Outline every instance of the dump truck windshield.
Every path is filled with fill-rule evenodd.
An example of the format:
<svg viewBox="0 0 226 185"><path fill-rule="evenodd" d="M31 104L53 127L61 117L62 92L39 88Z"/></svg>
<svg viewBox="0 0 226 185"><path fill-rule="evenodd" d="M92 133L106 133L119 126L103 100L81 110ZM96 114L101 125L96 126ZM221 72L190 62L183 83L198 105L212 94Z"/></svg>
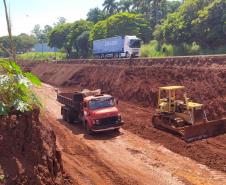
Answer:
<svg viewBox="0 0 226 185"><path fill-rule="evenodd" d="M100 98L92 100L89 102L89 108L92 110L104 108L110 107L114 107L115 105L114 98Z"/></svg>
<svg viewBox="0 0 226 185"><path fill-rule="evenodd" d="M133 48L140 48L141 46L141 41L137 39L132 39L134 40L130 40L130 47Z"/></svg>

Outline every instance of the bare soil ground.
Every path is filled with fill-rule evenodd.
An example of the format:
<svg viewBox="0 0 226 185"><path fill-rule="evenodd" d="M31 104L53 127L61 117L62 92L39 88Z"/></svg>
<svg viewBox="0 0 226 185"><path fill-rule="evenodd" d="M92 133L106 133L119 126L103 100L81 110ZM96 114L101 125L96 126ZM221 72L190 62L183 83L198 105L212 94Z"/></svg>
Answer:
<svg viewBox="0 0 226 185"><path fill-rule="evenodd" d="M52 130L48 127L43 125L38 119L38 110L33 111L25 113L17 117L16 116L6 117L0 117L0 122L0 185L6 185L23 184L52 185L71 184L69 179L63 177L67 176L63 171L62 166L62 162L60 153L56 146L56 137Z"/></svg>
<svg viewBox="0 0 226 185"><path fill-rule="evenodd" d="M119 151L125 151L125 148L129 148L124 155L125 159L132 160L141 159L141 162L137 163L133 166L130 165L123 173L115 173L124 179L123 183L135 183L146 184L146 182L136 177L136 173L140 175L141 171L139 167L144 171L144 165L150 168L154 166L154 173L158 169L165 171L173 177L169 182L177 183L206 184L215 184L213 183L225 184L226 164L226 134L208 139L187 144L183 141L169 133L154 129L151 125L151 120L157 100L157 92L159 86L170 85L186 85L188 97L200 103L204 103L207 111L209 120L222 118L226 116L226 56L213 56L201 57L186 57L159 59L140 59L132 61L128 60L122 61L113 60L103 61L63 61L56 63L38 63L29 65L23 64L25 66L29 66L29 70L40 77L42 81L61 88L65 91L75 91L79 89L88 88L93 89L100 88L116 96L120 101L120 107L125 124L121 135L110 138L105 135L91 139L85 135L82 128L78 126L71 126L58 120L56 125L63 123L59 127L59 136L64 127L65 131L65 137L71 132L82 141L81 147L87 146L98 154L97 158L102 160L103 150L111 156L111 152L116 155L109 147L112 141L114 146L121 146L113 149ZM48 96L52 97L52 101L46 104L53 112L49 111L48 118L59 113L53 111L58 110L53 94L54 90L49 91L45 90L39 94L41 95L48 91ZM120 163L112 162L106 163L106 159L110 156L104 158L104 164L108 164L108 168L121 171L128 163L122 162L122 166L118 167ZM155 155L156 151L163 152L164 156L159 158L159 153ZM57 117L53 116L50 121L54 123L54 120L59 119L59 115ZM134 171L135 176L128 176L127 170L131 175ZM158 159L156 166L155 158ZM123 178L120 174L124 174ZM143 176L145 179L149 177Z"/></svg>
<svg viewBox="0 0 226 185"><path fill-rule="evenodd" d="M48 85L44 85L43 87L36 90L42 100L45 104L45 113L43 116L43 121L48 122L53 129L57 136L57 143L62 152L62 156L65 172L69 174L73 179L74 184L161 184L212 184L217 184L221 185L226 183L226 174L222 172L214 170L200 164L193 160L175 153L165 148L164 145L149 140L143 139L134 134L122 129L120 134L111 133L104 133L92 136L86 135L81 125L71 125L62 121L60 113L60 104L56 102L56 93L54 88ZM127 103L121 102L121 110L126 122L131 124L134 122L140 122L148 112L146 110ZM132 115L130 111L134 109L132 121L126 115Z"/></svg>
<svg viewBox="0 0 226 185"><path fill-rule="evenodd" d="M122 110L125 114L126 124L124 128L131 131L136 134L150 140L160 143L172 151L193 159L212 168L225 172L226 164L226 135L195 142L190 144L185 143L176 137L161 131L154 130L151 126L151 118L154 112L154 107L156 104L158 87L166 85L185 85L187 88L188 96L200 103L204 103L207 110L209 120L225 117L226 113L226 69L225 65L221 65L214 63L208 65L204 62L189 63L187 61L183 63L173 62L172 65L161 63L148 66L141 66L120 64L116 65L90 64L40 64L32 68L32 72L40 77L43 81L59 87L69 88L69 90L87 88L93 89L100 88L111 93L123 101L128 102L126 106L122 105ZM138 120L135 113L136 109L143 110L142 118Z"/></svg>

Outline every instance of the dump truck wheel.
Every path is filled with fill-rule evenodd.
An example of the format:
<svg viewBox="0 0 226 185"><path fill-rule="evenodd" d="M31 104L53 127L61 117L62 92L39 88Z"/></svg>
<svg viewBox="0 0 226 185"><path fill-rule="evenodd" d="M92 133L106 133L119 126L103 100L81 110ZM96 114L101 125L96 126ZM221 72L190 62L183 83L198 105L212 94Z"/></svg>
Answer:
<svg viewBox="0 0 226 185"><path fill-rule="evenodd" d="M73 123L74 121L73 116L69 113L71 112L67 112L67 117L66 118L68 123Z"/></svg>
<svg viewBox="0 0 226 185"><path fill-rule="evenodd" d="M61 112L63 121L67 121L66 116L67 112L64 107L61 107Z"/></svg>
<svg viewBox="0 0 226 185"><path fill-rule="evenodd" d="M66 121L66 116L64 111L62 117L63 121Z"/></svg>
<svg viewBox="0 0 226 185"><path fill-rule="evenodd" d="M85 123L85 128L86 132L88 135L92 135L93 133L91 129L89 128L88 123Z"/></svg>

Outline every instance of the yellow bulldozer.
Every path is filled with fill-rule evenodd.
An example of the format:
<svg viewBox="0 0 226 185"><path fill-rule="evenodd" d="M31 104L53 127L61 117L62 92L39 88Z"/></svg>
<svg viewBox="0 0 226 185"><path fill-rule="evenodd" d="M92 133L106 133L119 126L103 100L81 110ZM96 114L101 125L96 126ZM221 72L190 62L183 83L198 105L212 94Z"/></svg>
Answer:
<svg viewBox="0 0 226 185"><path fill-rule="evenodd" d="M171 131L178 134L187 142L189 142L206 138L226 133L226 119L215 120L213 121L208 121L207 116L203 107L203 104L192 102L187 96L184 86L167 86L165 87L160 87L158 95L158 106L156 112L152 118L152 123L155 128L160 128Z"/></svg>

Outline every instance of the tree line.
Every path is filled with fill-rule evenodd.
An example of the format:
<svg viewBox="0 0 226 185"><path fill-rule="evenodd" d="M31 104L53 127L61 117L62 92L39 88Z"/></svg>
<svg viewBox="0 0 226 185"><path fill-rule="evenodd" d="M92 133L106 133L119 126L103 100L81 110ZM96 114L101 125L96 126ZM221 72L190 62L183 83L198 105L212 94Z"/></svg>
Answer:
<svg viewBox="0 0 226 185"><path fill-rule="evenodd" d="M68 24L64 18L59 18L58 22L51 26L47 25L42 30L37 24L32 32L38 42L48 42L49 46L58 48L66 52L68 58L83 58L91 56L92 46L93 40L114 36L135 35L142 39L144 45L149 46L147 50L147 56L153 52L160 52L164 54L175 55L198 54L202 50L206 50L208 54L216 52L225 52L226 48L224 45L226 37L226 0L176 0L172 1L166 0L115 0L105 0L102 9L97 7L89 10L86 20L79 20Z"/></svg>
<svg viewBox="0 0 226 185"><path fill-rule="evenodd" d="M181 4L181 2L176 0L175 1L161 0L142 0L138 1L132 0L122 0L118 1L114 0L105 0L102 9L96 7L89 10L86 20L80 20L73 23L67 23L59 24L53 28L53 29L49 34L49 45L53 47L62 48L66 51L68 57L71 58L90 57L92 49L92 44L93 40L105 38L114 36L135 35L142 39L144 43L149 43L153 38L153 32L156 25L160 23L162 19L166 18L167 15L176 11Z"/></svg>

